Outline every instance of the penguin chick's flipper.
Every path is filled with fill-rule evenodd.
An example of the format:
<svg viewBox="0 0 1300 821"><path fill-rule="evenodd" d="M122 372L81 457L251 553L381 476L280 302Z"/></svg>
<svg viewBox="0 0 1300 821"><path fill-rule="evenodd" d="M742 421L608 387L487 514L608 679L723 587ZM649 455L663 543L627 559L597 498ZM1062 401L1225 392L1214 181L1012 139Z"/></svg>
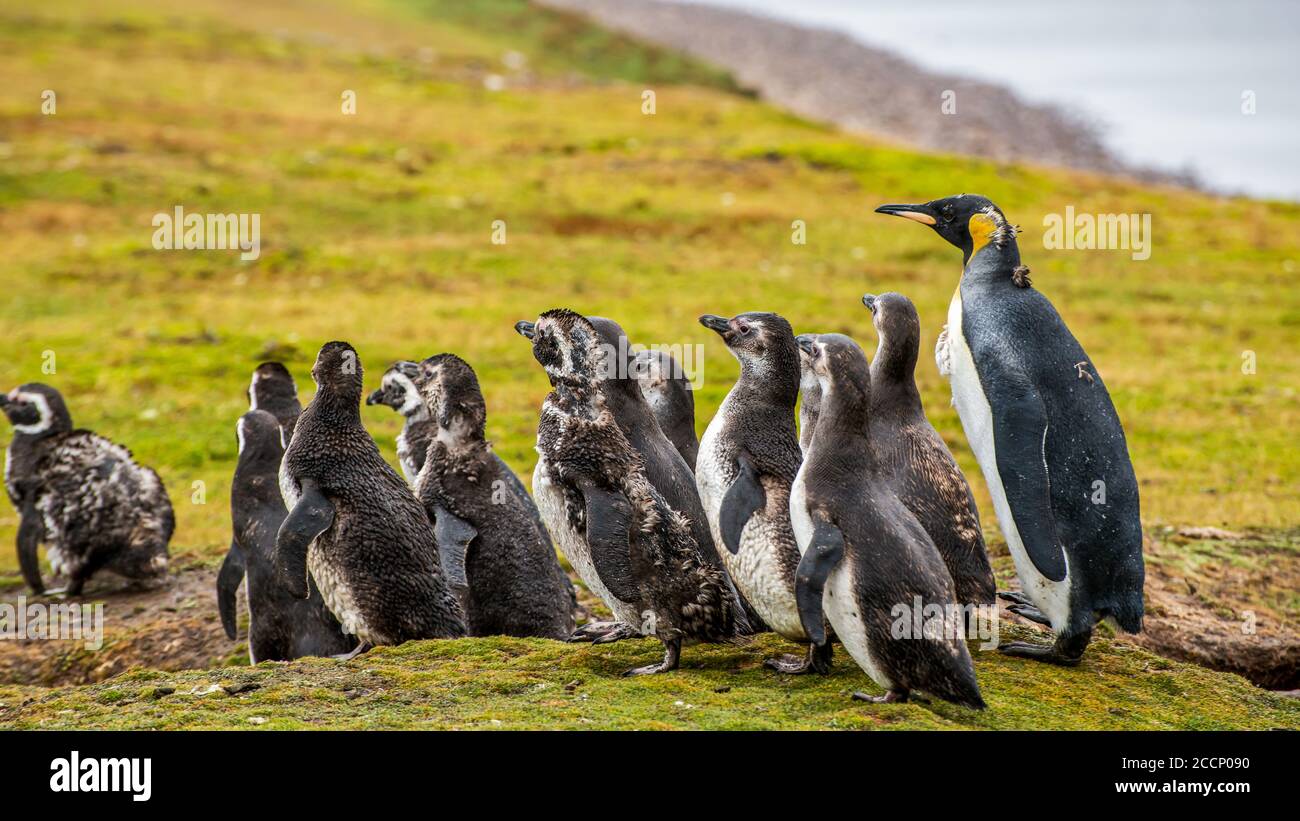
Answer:
<svg viewBox="0 0 1300 821"><path fill-rule="evenodd" d="M813 644L819 646L826 643L826 636L823 607L823 590L828 577L843 557L845 544L842 532L835 525L824 518L818 517L814 524L814 530L811 542L799 564L796 576L796 599L803 628Z"/></svg>
<svg viewBox="0 0 1300 821"><path fill-rule="evenodd" d="M641 593L632 570L630 538L632 507L624 493L603 488L590 480L579 481L579 488L584 496L587 537L593 563L601 581L612 594L622 601L635 602L640 600Z"/></svg>
<svg viewBox="0 0 1300 821"><path fill-rule="evenodd" d="M41 517L35 509L34 494L28 492L24 497L21 509L19 530L17 536L17 551L22 576L34 593L41 594L45 592L38 559L38 549L42 531Z"/></svg>
<svg viewBox="0 0 1300 821"><path fill-rule="evenodd" d="M245 576L245 564L241 550L236 540L232 539L231 545L218 573L217 582L217 600L220 619L226 635L232 640L237 639L237 591Z"/></svg>
<svg viewBox="0 0 1300 821"><path fill-rule="evenodd" d="M1037 392L1023 381L1003 374L997 404L992 410L997 466L1017 530L1027 553L1038 572L1051 581L1063 581L1067 574L1066 559L1061 546L1051 502L1049 480L1044 454L1044 442L1048 423L1045 407Z"/></svg>
<svg viewBox="0 0 1300 821"><path fill-rule="evenodd" d="M730 552L734 555L739 553L741 536L745 526L753 514L766 506L766 495L757 473L748 457L743 452L738 458L739 472L727 490L722 501L720 512L720 528L724 543Z"/></svg>
<svg viewBox="0 0 1300 821"><path fill-rule="evenodd" d="M470 543L478 534L477 530L466 521L456 516L441 506L436 506L435 511L435 537L443 570L450 585L455 588L468 588L466 558Z"/></svg>
<svg viewBox="0 0 1300 821"><path fill-rule="evenodd" d="M304 479L300 481L301 494L298 503L283 521L276 538L274 564L280 577L292 595L305 600L309 595L306 560L308 549L313 540L332 525L335 513L333 505L323 494L314 480Z"/></svg>

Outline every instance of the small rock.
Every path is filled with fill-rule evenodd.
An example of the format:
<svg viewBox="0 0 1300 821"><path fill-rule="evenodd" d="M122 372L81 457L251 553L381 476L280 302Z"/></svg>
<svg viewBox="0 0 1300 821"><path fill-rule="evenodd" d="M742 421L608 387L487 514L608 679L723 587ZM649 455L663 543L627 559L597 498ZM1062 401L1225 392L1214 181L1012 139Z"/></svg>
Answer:
<svg viewBox="0 0 1300 821"><path fill-rule="evenodd" d="M228 683L221 685L221 689L225 691L227 695L233 696L259 689L261 685L253 682L238 682L234 683Z"/></svg>
<svg viewBox="0 0 1300 821"><path fill-rule="evenodd" d="M733 689L729 686L722 686L714 689L714 693L729 693Z"/></svg>
<svg viewBox="0 0 1300 821"><path fill-rule="evenodd" d="M175 693L177 688L169 686L161 686L153 689L149 694L149 698L156 700Z"/></svg>
<svg viewBox="0 0 1300 821"><path fill-rule="evenodd" d="M1191 539L1210 540L1241 540L1245 538L1245 534L1214 527L1208 526L1204 527L1185 527L1178 530L1178 535Z"/></svg>
<svg viewBox="0 0 1300 821"><path fill-rule="evenodd" d="M248 722L255 725L261 725L267 723L268 719L264 717L257 716L253 716L248 718Z"/></svg>
<svg viewBox="0 0 1300 821"><path fill-rule="evenodd" d="M580 680L574 680L564 685L564 689L568 692L574 692L583 682Z"/></svg>

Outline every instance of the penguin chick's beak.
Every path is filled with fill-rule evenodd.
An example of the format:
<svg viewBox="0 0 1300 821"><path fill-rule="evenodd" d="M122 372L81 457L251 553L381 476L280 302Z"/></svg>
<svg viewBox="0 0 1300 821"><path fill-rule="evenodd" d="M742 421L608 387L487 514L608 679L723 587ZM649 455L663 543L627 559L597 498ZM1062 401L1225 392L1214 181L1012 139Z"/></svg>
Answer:
<svg viewBox="0 0 1300 821"><path fill-rule="evenodd" d="M876 296L873 294L864 294L862 298L863 304L874 314L876 311Z"/></svg>
<svg viewBox="0 0 1300 821"><path fill-rule="evenodd" d="M367 397L365 403L368 406L380 403L383 392L382 387L370 393Z"/></svg>
<svg viewBox="0 0 1300 821"><path fill-rule="evenodd" d="M936 225L936 217L932 210L926 205L889 204L878 207L875 211L879 213L897 216L912 220L930 226Z"/></svg>
<svg viewBox="0 0 1300 821"><path fill-rule="evenodd" d="M796 340L799 347L803 352L811 357L816 355L815 334L802 334L797 337Z"/></svg>
<svg viewBox="0 0 1300 821"><path fill-rule="evenodd" d="M699 319L700 324L720 334L724 334L730 331L730 322L725 318L714 315L702 315Z"/></svg>
<svg viewBox="0 0 1300 821"><path fill-rule="evenodd" d="M517 333L530 340L534 339L535 333L535 323L526 320L522 320L516 323L514 327Z"/></svg>

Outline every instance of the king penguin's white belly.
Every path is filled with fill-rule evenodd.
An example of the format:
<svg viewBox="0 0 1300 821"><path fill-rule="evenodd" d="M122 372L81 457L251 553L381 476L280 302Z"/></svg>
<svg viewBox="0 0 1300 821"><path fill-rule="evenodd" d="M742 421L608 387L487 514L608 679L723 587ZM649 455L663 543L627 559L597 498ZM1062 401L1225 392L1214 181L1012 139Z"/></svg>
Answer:
<svg viewBox="0 0 1300 821"><path fill-rule="evenodd" d="M1054 631L1060 632L1068 622L1070 606L1070 581L1067 556L1067 575L1062 581L1054 582L1041 575L1028 556L1012 515L997 465L991 408L980 381L969 346L963 336L961 289L957 289L950 305L948 320L948 359L953 399L966 435L984 475L1000 527L1006 540L1025 594L1051 622Z"/></svg>
<svg viewBox="0 0 1300 821"><path fill-rule="evenodd" d="M622 601L613 595L601 580L592 560L585 534L577 532L570 526L565 508L563 492L550 481L545 457L541 456L534 471L533 480L534 499L544 523L561 552L589 590L598 596L612 612L614 619L641 630L649 621L641 617L635 604Z"/></svg>
<svg viewBox="0 0 1300 821"><path fill-rule="evenodd" d="M695 476L697 487L715 545L724 567L741 593L768 626L781 635L797 641L807 641L799 615L794 587L794 574L785 568L778 553L782 548L763 537L784 524L769 522L763 510L756 511L741 533L739 552L733 555L722 539L720 520L722 503L729 486L725 479L724 464L726 458L720 445L721 435L730 398L730 393L704 434L697 457Z"/></svg>

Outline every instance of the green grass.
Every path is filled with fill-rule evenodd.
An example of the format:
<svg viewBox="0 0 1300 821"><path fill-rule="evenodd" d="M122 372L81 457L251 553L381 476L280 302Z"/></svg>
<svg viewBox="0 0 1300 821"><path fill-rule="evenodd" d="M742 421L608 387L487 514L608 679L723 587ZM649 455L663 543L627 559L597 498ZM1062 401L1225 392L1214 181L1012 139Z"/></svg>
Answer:
<svg viewBox="0 0 1300 821"><path fill-rule="evenodd" d="M347 664L316 659L187 673L131 672L97 685L57 690L0 686L0 724L15 728L170 729L372 729L387 728L468 729L1055 729L1263 729L1300 727L1300 702L1258 690L1239 678L1168 660L1101 639L1080 668L1066 669L980 651L974 656L988 710L977 711L940 702L869 706L849 699L853 690L881 691L843 657L830 676L783 676L761 668L761 658L792 649L771 634L748 645L687 648L680 671L651 677L621 678L623 670L659 657L659 644L649 639L585 648L550 641L501 638L409 643L397 648L381 648Z"/></svg>
<svg viewBox="0 0 1300 821"><path fill-rule="evenodd" d="M917 302L924 329L918 379L928 411L971 478L990 533L995 523L981 479L929 353L960 271L959 254L923 228L870 213L876 205L970 191L988 195L1027 230L1020 241L1037 286L1053 300L1104 374L1125 425L1142 491L1145 522L1275 528L1300 519L1300 455L1292 436L1300 421L1300 293L1293 287L1300 214L1297 205L1221 198L1054 170L914 152L807 123L744 96L722 72L519 2L357 0L268 7L250 0L142 3L131 0L60 0L0 8L0 293L0 386L44 380L63 390L76 421L126 444L164 476L178 511L173 551L215 562L228 538L228 485L236 452L234 430L251 368L269 355L285 358L309 397L309 366L320 343L340 337L356 344L372 385L387 362L455 350L479 371L497 451L523 476L531 473L537 411L548 385L512 323L558 305L617 318L637 342L703 345L705 385L696 396L701 431L734 380L737 367L697 315L777 310L802 331L842 331L875 345L860 293L900 290ZM1081 212L1151 212L1155 235L1151 260L1133 263L1124 252L1062 252L1040 247L1042 218L1069 205ZM189 212L260 213L263 256L242 263L235 252L154 251L150 219L180 204ZM537 663L587 664L584 652L506 641L385 652L394 665L410 654L487 654L519 646ZM384 408L363 408L365 422L390 458L400 420ZM692 675L671 684L617 683L638 692L679 686L706 704ZM0 501L0 544L12 543L18 519ZM13 551L0 551L0 578L18 579ZM44 88L58 92L58 114L39 113ZM808 244L790 243L792 221L806 221ZM862 713L836 702L815 720ZM641 114L643 90L657 92L657 114ZM344 90L357 92L357 115L339 110ZM1242 351L1256 352L1258 373L1241 373ZM493 221L506 221L508 242L491 244ZM56 373L42 372L47 350L55 354Z"/></svg>

